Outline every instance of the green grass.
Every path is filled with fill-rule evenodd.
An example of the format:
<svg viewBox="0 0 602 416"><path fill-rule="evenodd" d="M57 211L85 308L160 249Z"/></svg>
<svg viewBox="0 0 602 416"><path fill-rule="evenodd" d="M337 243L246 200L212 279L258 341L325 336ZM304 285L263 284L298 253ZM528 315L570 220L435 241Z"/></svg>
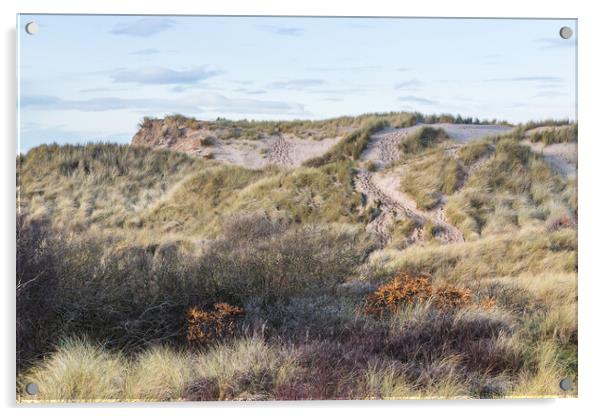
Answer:
<svg viewBox="0 0 602 416"><path fill-rule="evenodd" d="M472 142L461 147L458 153L459 160L466 166L470 166L480 159L492 154L495 148L492 144L485 140L478 141Z"/></svg>
<svg viewBox="0 0 602 416"><path fill-rule="evenodd" d="M270 175L271 171L251 170L231 165L221 165L197 171L189 175L147 209L139 225L141 227L159 228L164 231L178 231L190 235L201 234L205 232L211 222L219 221L218 217L224 213L227 205L237 198L238 194L244 189L257 181Z"/></svg>

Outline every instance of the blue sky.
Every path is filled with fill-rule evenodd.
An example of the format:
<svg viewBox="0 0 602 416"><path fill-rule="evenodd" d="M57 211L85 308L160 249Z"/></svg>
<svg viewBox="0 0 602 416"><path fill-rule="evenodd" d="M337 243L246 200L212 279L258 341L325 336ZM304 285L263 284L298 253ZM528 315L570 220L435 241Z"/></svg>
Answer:
<svg viewBox="0 0 602 416"><path fill-rule="evenodd" d="M561 25L576 29L574 20L430 19L372 18L297 18L235 17L20 15L18 21L19 85L19 152L45 142L72 143L103 140L129 143L142 116L161 116L176 112L206 120L221 117L236 119L316 119L383 111L419 111L425 113L449 113L517 122L547 118L575 118L576 36L566 41L557 35ZM26 35L23 27L32 20L41 27L37 36Z"/></svg>

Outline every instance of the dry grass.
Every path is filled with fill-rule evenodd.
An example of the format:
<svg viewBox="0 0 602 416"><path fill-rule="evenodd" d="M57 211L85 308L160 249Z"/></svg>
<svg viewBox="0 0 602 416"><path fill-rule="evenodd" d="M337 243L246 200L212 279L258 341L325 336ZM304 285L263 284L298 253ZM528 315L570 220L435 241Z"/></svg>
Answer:
<svg viewBox="0 0 602 416"><path fill-rule="evenodd" d="M442 128L424 127L420 127L405 138L399 143L399 148L404 155L414 155L433 147L449 139L447 134Z"/></svg>
<svg viewBox="0 0 602 416"><path fill-rule="evenodd" d="M20 213L17 223L17 334L19 399L26 400L22 390L29 381L39 384L38 400L79 401L112 400L251 400L493 397L559 395L558 381L565 376L577 381L576 255L577 251L576 181L555 174L541 157L520 144L526 131L538 125L525 125L504 136L453 148L439 131L424 131L403 145L406 171L400 187L426 209L445 203L445 217L463 231L468 242L446 245L428 238L436 225L432 220L424 225L425 240L419 245L408 240L377 250L365 230L369 209L354 188L354 174L363 163L356 160L373 133L387 124L398 128L421 122L479 122L450 116L391 113L313 122L200 121L174 114L164 122L176 133L185 129L209 129L214 137L248 137L287 133L313 138L347 136L325 159L291 170L271 168L252 170L193 158L174 152L115 145L42 146L19 158ZM394 241L411 234L419 224L396 216Z"/></svg>
<svg viewBox="0 0 602 416"><path fill-rule="evenodd" d="M290 378L295 373L295 366L294 355L288 356L285 351L269 345L257 338L243 338L227 344L219 344L203 354L199 355L194 363L196 375L195 379L188 389L185 396L187 400L263 400L271 398L274 389L278 389L279 385Z"/></svg>
<svg viewBox="0 0 602 416"><path fill-rule="evenodd" d="M88 231L96 227L104 229L122 229L136 223L146 208L164 195L166 191L193 171L204 168L208 163L181 153L118 145L91 145L71 146L44 145L33 149L20 158L18 182L21 205L19 209L36 218L50 218L55 226L78 232Z"/></svg>
<svg viewBox="0 0 602 416"><path fill-rule="evenodd" d="M400 185L401 190L411 196L414 200L419 208L428 210L433 208L438 205L443 195L451 195L459 188L466 174L462 166L457 160L452 157L446 156L443 149L441 149L424 156L406 161L404 167L406 174L402 177Z"/></svg>
<svg viewBox="0 0 602 416"><path fill-rule="evenodd" d="M570 181L554 173L541 157L532 153L528 147L521 145L510 139L503 139L496 143L494 152L489 160L469 177L461 190L450 197L446 207L446 213L453 224L463 231L466 238L473 239L486 235L510 233L546 221L552 212L564 211L571 222L576 215L576 191ZM472 160L477 156L466 155L467 159Z"/></svg>
<svg viewBox="0 0 602 416"><path fill-rule="evenodd" d="M180 400L193 379L194 371L191 365L192 356L188 353L164 346L156 346L145 351L126 364L127 370L127 377L123 385L122 396L125 400L156 401L163 401Z"/></svg>
<svg viewBox="0 0 602 416"><path fill-rule="evenodd" d="M22 399L25 395L24 388L29 383L34 383L38 386L39 392L35 399L46 401L84 401L115 400L120 398L126 375L126 365L124 360L120 355L111 354L104 350L102 346L75 339L69 339L62 342L56 353L44 360L21 376L19 383L19 395Z"/></svg>

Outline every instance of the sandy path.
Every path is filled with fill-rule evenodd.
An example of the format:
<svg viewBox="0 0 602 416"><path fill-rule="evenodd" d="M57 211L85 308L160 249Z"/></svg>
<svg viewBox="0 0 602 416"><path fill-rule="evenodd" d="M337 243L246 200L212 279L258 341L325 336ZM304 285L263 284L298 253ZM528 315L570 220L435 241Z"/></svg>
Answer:
<svg viewBox="0 0 602 416"><path fill-rule="evenodd" d="M370 141L360 156L360 160L369 160L376 163L377 167L381 168L390 163L395 161L399 158L400 154L398 147L400 141L410 133L418 128L418 126L413 126L408 128L403 128L397 129L387 128L371 136Z"/></svg>
<svg viewBox="0 0 602 416"><path fill-rule="evenodd" d="M285 139L280 134L272 143L271 147L268 148L267 159L270 164L274 164L288 166L293 166L294 164L291 154L293 150L293 145Z"/></svg>
<svg viewBox="0 0 602 416"><path fill-rule="evenodd" d="M361 156L361 160L374 162L379 172L373 174L363 169L357 173L355 186L357 191L365 195L368 201L378 201L379 211L377 215L367 226L367 230L376 235L380 243L384 246L390 239L390 229L400 218L410 218L419 225L409 239L414 243L424 241L424 228L427 222L434 224L438 230L435 237L440 240L447 243L464 242L463 233L448 221L444 208L447 198L443 197L440 203L435 209L428 211L420 210L412 198L399 190L399 184L403 177L403 168L382 171L385 166L399 159L400 155L398 144L409 134L422 126L428 126L444 129L451 139L459 143L448 148L446 152L449 156L456 157L460 145L486 137L503 133L511 129L510 127L495 125L479 125L439 123L441 124L426 124L397 129L389 128L373 135ZM491 159L491 155L486 155L478 160L468 169L467 176L475 172Z"/></svg>
<svg viewBox="0 0 602 416"><path fill-rule="evenodd" d="M428 211L420 210L413 199L399 190L399 184L403 177L402 167L392 170L382 171L384 167L399 159L400 153L398 148L400 141L422 126L428 126L444 129L450 138L459 143L445 150L447 155L456 157L460 145L486 137L503 133L511 129L510 127L495 125L481 125L440 123L418 125L405 128L387 128L373 135L361 156L361 160L374 162L379 172L373 174L364 170L358 172L355 185L357 191L365 195L369 201L379 201L379 213L367 226L367 230L376 235L379 242L384 246L390 239L390 228L397 220L405 217L412 219L419 225L409 239L414 243L424 241L424 227L427 222L434 224L438 230L435 237L440 240L447 243L464 242L463 233L448 221L444 209L446 198L442 198L441 202L435 209ZM478 160L469 168L467 176L479 169L490 159L491 155L487 155Z"/></svg>
<svg viewBox="0 0 602 416"><path fill-rule="evenodd" d="M367 226L367 231L375 235L379 243L383 246L390 240L390 228L398 219L405 218L411 219L419 225L410 237L411 242L415 243L424 240L424 226L429 221L436 225L439 231L435 237L446 243L464 242L462 233L447 221L444 211L442 206L435 210L429 212L418 209L412 199L398 190L400 175L393 172L373 174L362 169L357 175L355 185L357 190L366 196L369 201L379 201L379 213Z"/></svg>
<svg viewBox="0 0 602 416"><path fill-rule="evenodd" d="M378 211L377 215L373 220L369 222L366 228L368 232L374 234L380 247L386 245L390 238L390 227L395 223L397 219L403 217L414 218L413 214L412 210L406 210L404 206L384 193L376 186L372 180L372 173L362 170L357 173L355 184L356 190L366 196L368 202L374 201L378 203ZM415 218L418 222L421 219L417 217Z"/></svg>

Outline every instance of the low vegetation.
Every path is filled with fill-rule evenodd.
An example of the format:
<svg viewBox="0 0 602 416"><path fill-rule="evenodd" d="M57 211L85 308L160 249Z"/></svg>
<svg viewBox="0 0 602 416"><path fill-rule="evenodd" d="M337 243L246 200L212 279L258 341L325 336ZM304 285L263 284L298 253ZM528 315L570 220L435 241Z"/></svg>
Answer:
<svg viewBox="0 0 602 416"><path fill-rule="evenodd" d="M389 121L375 117L365 121L359 128L354 130L348 134L338 143L331 149L322 156L306 161L304 164L311 167L318 167L331 162L338 162L346 160L357 160L367 145L370 137L373 134L389 125Z"/></svg>
<svg viewBox="0 0 602 416"><path fill-rule="evenodd" d="M417 154L442 142L449 139L447 133L441 128L435 128L426 126L428 127L419 127L418 129L411 133L399 143L399 147L403 154Z"/></svg>
<svg viewBox="0 0 602 416"><path fill-rule="evenodd" d="M574 181L569 181L555 174L543 159L528 148L510 139L504 139L497 142L490 158L476 173L468 178L461 191L450 197L446 208L449 219L469 237L474 238L478 235L484 235L519 229L532 224L562 216L572 219L576 217L576 206Z"/></svg>
<svg viewBox="0 0 602 416"><path fill-rule="evenodd" d="M546 145L561 143L569 143L577 141L577 124L570 124L570 125L559 127L548 127L548 126L537 129L537 128L530 131L528 135L529 140L536 143L541 142Z"/></svg>
<svg viewBox="0 0 602 416"><path fill-rule="evenodd" d="M419 208L428 210L437 206L440 202L443 195L451 195L460 188L466 175L465 169L454 157L446 156L444 150L440 150L428 155L408 161L404 166L408 173L403 176L400 186L402 191L412 196Z"/></svg>
<svg viewBox="0 0 602 416"><path fill-rule="evenodd" d="M572 142L573 128L560 123L527 124L502 135L460 145L436 127L417 127L399 146L400 159L385 167L359 160L372 135L387 127L410 127L418 123L483 123L450 115L427 116L416 113L384 113L319 121L264 122L219 120L208 122L173 114L163 119L169 129L211 129L213 136L253 137L286 132L317 139L342 135L343 139L322 156L294 169L271 167L253 169L190 156L175 151L107 144L74 146L42 145L17 158L17 391L19 400L80 401L140 401L456 398L575 396L577 391L561 392L558 382L566 376L577 382L577 182L552 170L543 156L524 144L527 138L547 144ZM358 173L368 168L376 174L395 174L394 187L414 202L423 217L397 212L390 224L392 238L383 244L368 231L385 208L383 201L371 202L356 189ZM459 230L464 241L447 244L436 237L444 223ZM36 382L40 393L29 397L24 386ZM547 126L552 136L545 138L529 131ZM151 118L142 120L142 127L158 122Z"/></svg>

